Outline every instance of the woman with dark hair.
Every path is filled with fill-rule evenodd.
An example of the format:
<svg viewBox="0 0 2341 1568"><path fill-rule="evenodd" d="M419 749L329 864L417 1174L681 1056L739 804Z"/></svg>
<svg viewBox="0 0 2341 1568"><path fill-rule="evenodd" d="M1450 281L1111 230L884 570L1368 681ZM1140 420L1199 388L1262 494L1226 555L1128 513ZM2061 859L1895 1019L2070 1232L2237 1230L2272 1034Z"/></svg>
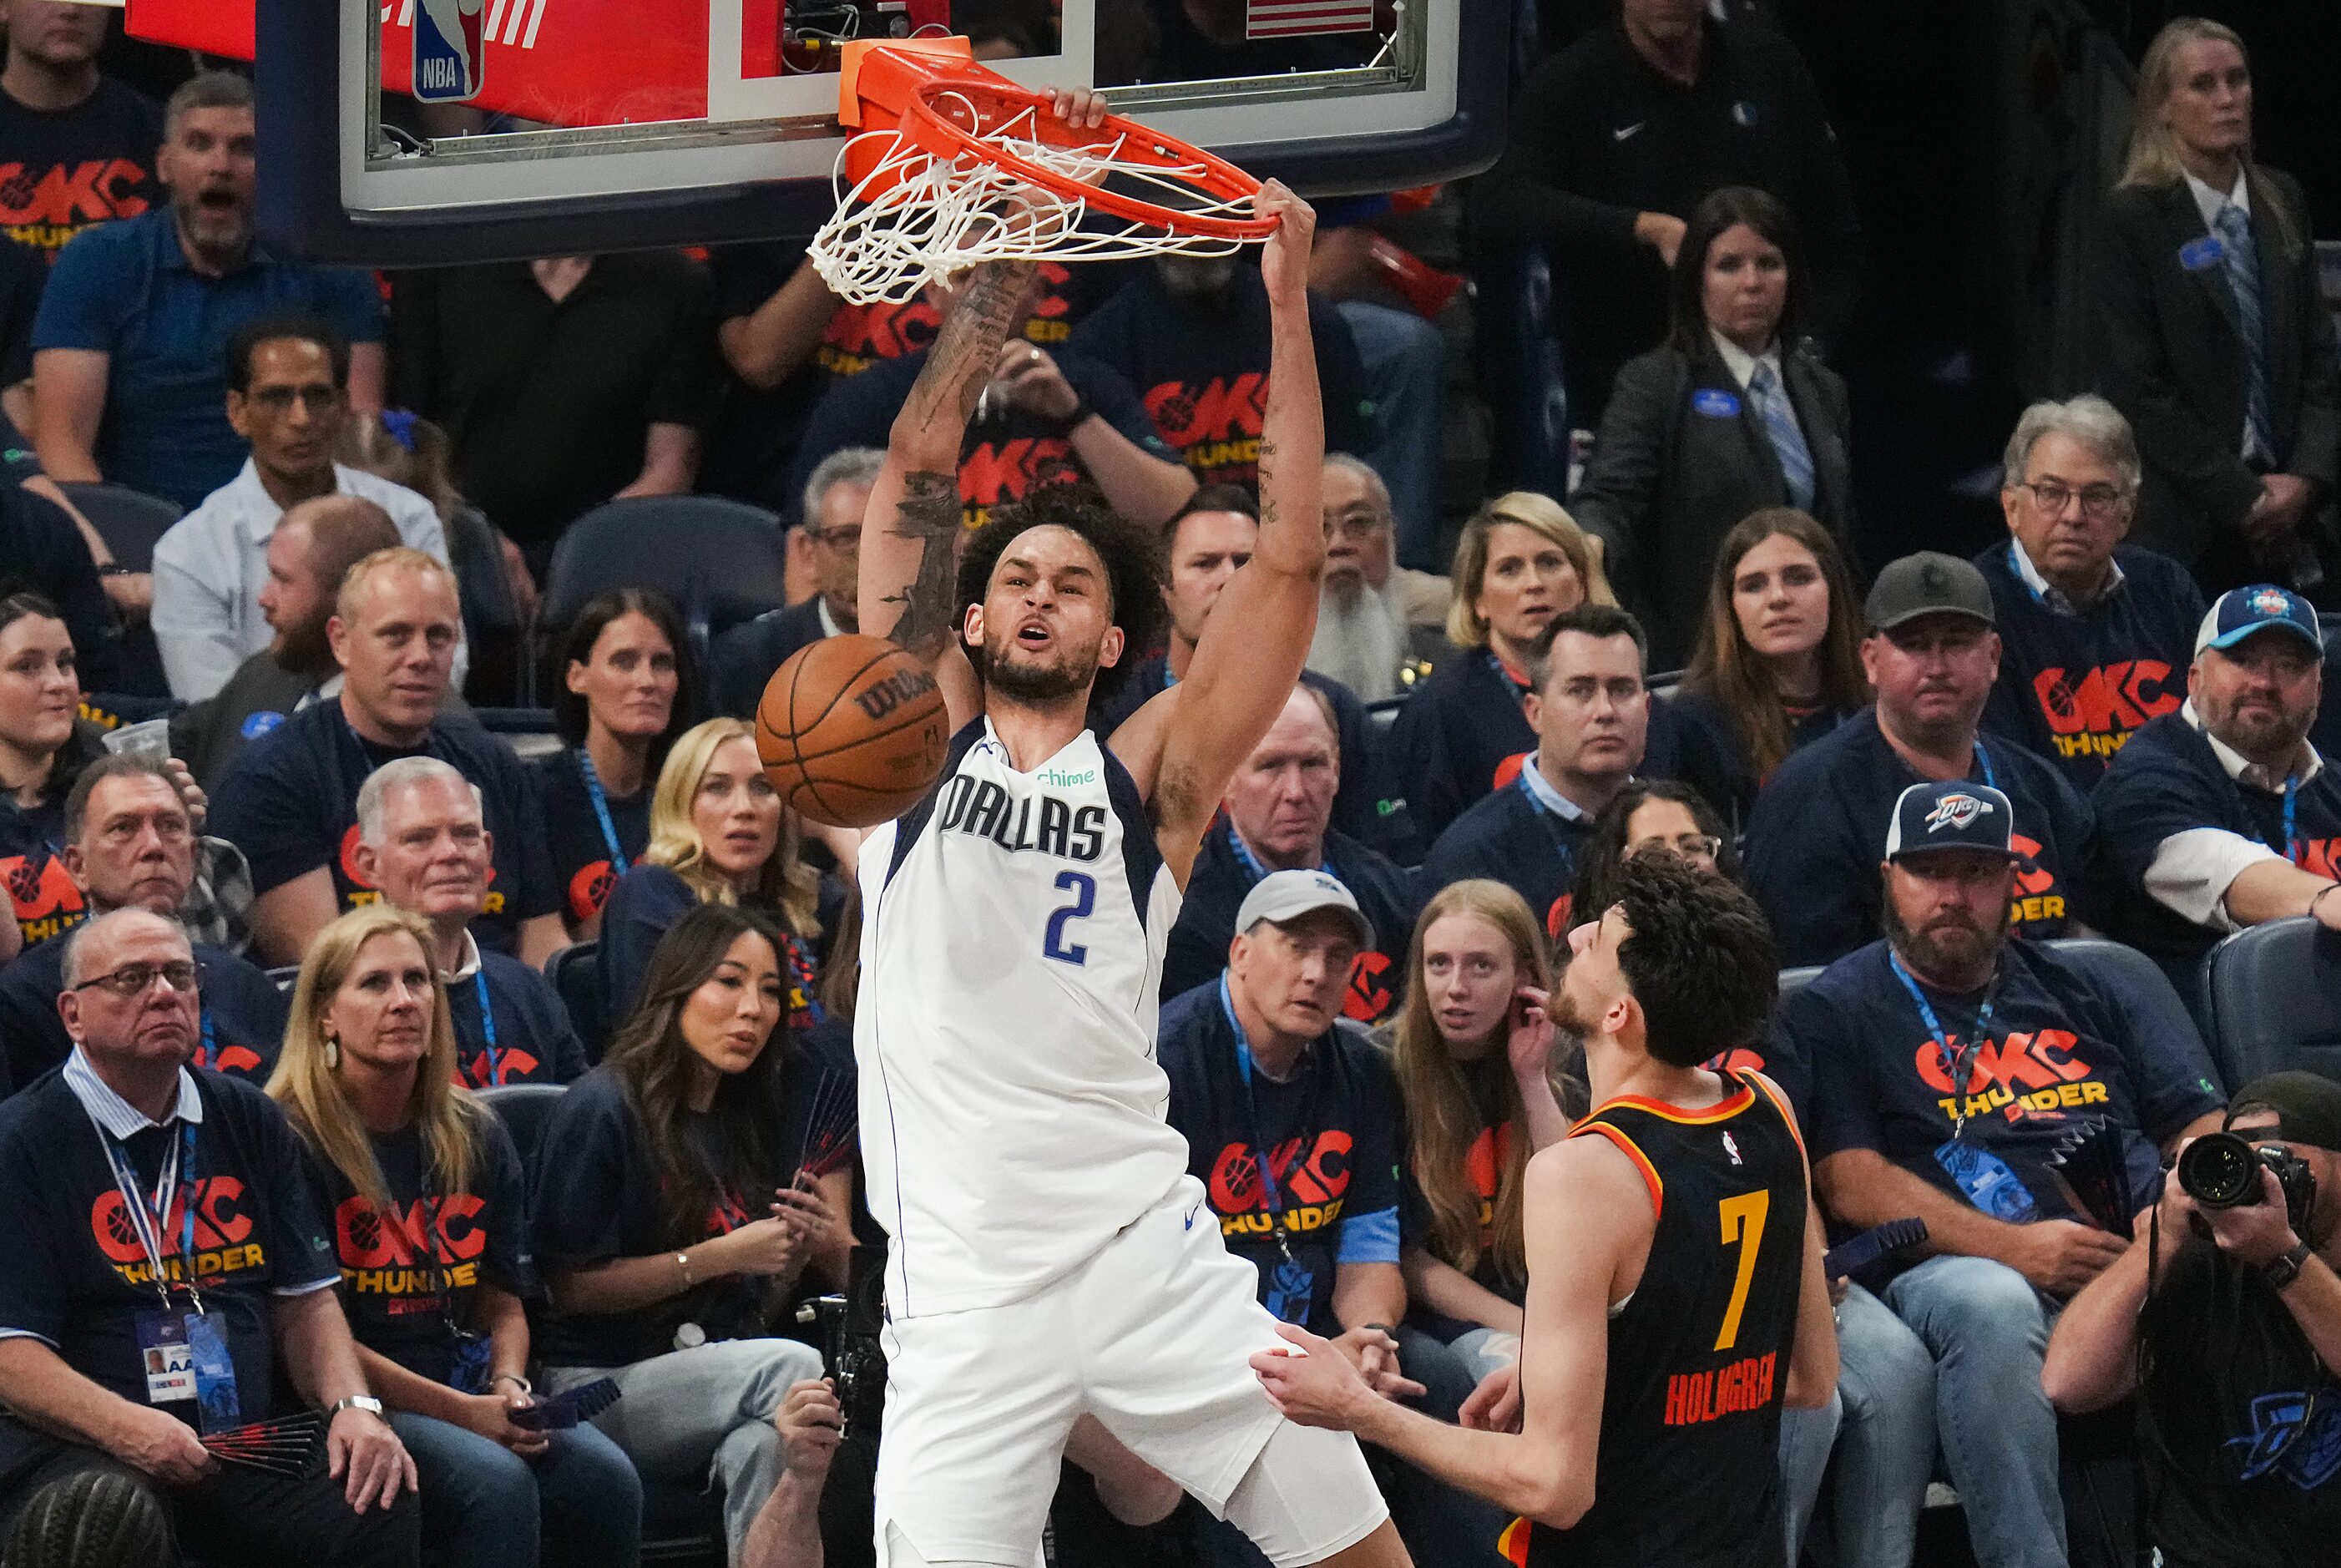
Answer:
<svg viewBox="0 0 2341 1568"><path fill-rule="evenodd" d="M82 767L104 751L97 726L78 719L80 687L73 638L54 604L33 592L10 592L0 597L0 873L14 915L0 941L0 961L79 922L85 912L83 897L62 861L65 801Z"/></svg>
<svg viewBox="0 0 2341 1568"><path fill-rule="evenodd" d="M1739 880L1739 864L1735 846L1711 806L1695 789L1673 781L1636 780L1628 784L1598 815L1579 857L1570 905L1575 921L1591 920L1618 901L1619 876L1626 862L1638 854L1665 852L1704 872L1718 874L1735 883Z"/></svg>
<svg viewBox="0 0 2341 1568"><path fill-rule="evenodd" d="M1720 810L1734 835L1743 824L1762 783L1788 754L1825 734L1870 700L1859 656L1859 609L1842 552L1827 530L1805 513L1776 506L1744 517L1724 538L1709 575L1707 607L1691 664L1670 704L1679 721L1675 774Z"/></svg>
<svg viewBox="0 0 2341 1568"><path fill-rule="evenodd" d="M676 736L691 723L695 705L688 638L672 602L652 589L623 588L598 595L583 607L569 630L563 647L563 687L553 701L554 725L565 746L540 760L537 768L546 824L564 898L563 914L573 935L583 941L599 933L602 910L617 882L641 858L649 841L651 788Z"/></svg>
<svg viewBox="0 0 2341 1568"><path fill-rule="evenodd" d="M1786 205L1758 189L1731 185L1712 193L1695 208L1672 268L1672 324L1666 342L1620 370L1581 484L1570 502L1584 525L1606 535L1619 557L1612 568L1622 598L1649 630L1653 669L1677 668L1690 651L1704 607L1704 569L1727 531L1761 507L1791 506L1818 518L1842 543L1848 535L1851 497L1848 449L1849 413L1846 385L1800 335L1803 258L1796 224Z"/></svg>
<svg viewBox="0 0 2341 1568"><path fill-rule="evenodd" d="M832 1106L836 1084L778 1031L788 981L780 940L757 914L732 904L702 904L677 919L651 956L638 1006L600 1065L568 1089L545 1132L534 1211L535 1252L554 1308L539 1339L547 1385L557 1392L611 1377L624 1396L596 1420L647 1478L719 1485L733 1561L786 1462L773 1417L793 1385L822 1377L822 1358L809 1344L771 1335L801 1299L845 1285L851 1177L842 1166L808 1174L844 1130Z"/></svg>

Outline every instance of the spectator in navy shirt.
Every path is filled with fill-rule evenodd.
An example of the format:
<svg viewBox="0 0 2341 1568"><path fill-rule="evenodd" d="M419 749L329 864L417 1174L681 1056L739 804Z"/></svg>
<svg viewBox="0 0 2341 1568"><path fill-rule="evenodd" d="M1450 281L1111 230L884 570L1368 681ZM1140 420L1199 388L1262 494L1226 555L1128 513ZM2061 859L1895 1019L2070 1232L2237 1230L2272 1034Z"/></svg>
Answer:
<svg viewBox="0 0 2341 1568"><path fill-rule="evenodd" d="M198 974L188 940L173 921L128 908L85 926L66 951L61 1010L76 1047L65 1065L0 1107L0 1223L15 1253L0 1286L0 1515L4 1519L45 1482L93 1470L129 1477L165 1503L183 1544L214 1561L413 1568L419 1558L414 1465L370 1393L336 1294L331 1241L307 1193L300 1143L280 1111L254 1085L186 1066L198 1043ZM292 1476L219 1462L197 1435L303 1409L332 1411L324 1462ZM132 1226L125 1205L154 1188L180 1195L164 1207L185 1225ZM224 1354L208 1355L188 1322L200 1289L203 1323Z"/></svg>
<svg viewBox="0 0 2341 1568"><path fill-rule="evenodd" d="M1279 1319L1325 1335L1385 1397L1423 1400L1433 1413L1451 1415L1470 1381L1452 1350L1403 1323L1408 1300L1401 1262L1400 1156L1404 1143L1397 1084L1387 1056L1338 1021L1353 958L1377 938L1348 888L1320 870L1292 870L1264 877L1243 900L1223 975L1162 1010L1157 1051L1171 1086L1168 1120L1190 1142L1190 1174L1219 1223L1230 1251L1259 1269L1260 1303ZM1505 1523L1490 1509L1403 1470L1385 1482L1401 1533L1425 1560L1474 1538L1492 1543Z"/></svg>
<svg viewBox="0 0 2341 1568"><path fill-rule="evenodd" d="M852 445L829 454L812 471L804 486L802 519L787 533L785 548L802 562L812 580L812 594L800 602L760 615L723 633L712 644L709 654L714 711L735 718L752 718L772 674L795 653L823 637L857 631L858 559L863 516L884 454L877 449Z"/></svg>
<svg viewBox="0 0 2341 1568"><path fill-rule="evenodd" d="M380 295L364 272L281 263L259 249L254 236L255 142L251 84L229 72L204 72L180 87L166 105L164 139L156 172L171 197L168 205L78 235L54 265L34 330L38 447L44 470L57 482L111 480L192 507L234 478L246 454L225 415L224 345L236 325L261 315L307 309L331 317L352 345L347 397L360 413L381 408L385 364Z"/></svg>
<svg viewBox="0 0 2341 1568"><path fill-rule="evenodd" d="M255 897L251 920L257 947L274 962L297 962L311 937L342 912L380 897L357 868L357 794L365 776L395 757L427 754L450 763L483 792L487 828L495 835L494 871L476 935L487 945L537 964L565 943L543 826L533 819L535 795L522 764L500 740L475 726L443 719L460 628L456 588L447 567L428 556L403 547L371 554L350 570L327 631L344 679L338 698L297 712L244 752L220 791L214 831L241 846L251 864Z"/></svg>
<svg viewBox="0 0 2341 1568"><path fill-rule="evenodd" d="M1381 854L1330 827L1343 759L1331 704L1321 693L1305 684L1296 687L1282 713L1228 783L1221 814L1208 832L1191 874L1163 961L1161 995L1166 1000L1215 978L1225 964L1240 904L1263 877L1280 870L1323 870L1349 887L1386 945L1369 941L1359 949L1342 1015L1368 1024L1384 1019L1396 1004L1404 937L1411 931L1419 902L1412 876Z"/></svg>
<svg viewBox="0 0 2341 1568"><path fill-rule="evenodd" d="M446 991L456 1044L455 1073L467 1088L486 1088L518 1083L568 1083L585 1072L584 1052L560 995L539 970L505 954L483 950L469 932L486 900L493 843L484 823L482 792L450 764L421 754L388 762L364 780L355 803L360 835L354 858L363 880L380 891L384 902L423 918L432 931L430 957Z"/></svg>
<svg viewBox="0 0 2341 1568"><path fill-rule="evenodd" d="M1534 648L1554 617L1584 604L1616 605L1601 567L1599 547L1549 497L1517 492L1489 502L1466 524L1456 550L1447 636L1455 648L1414 690L1392 727L1391 741L1418 831L1432 840L1475 802L1511 783L1536 739L1521 707L1531 688L1528 670Z"/></svg>
<svg viewBox="0 0 2341 1568"><path fill-rule="evenodd" d="M1569 929L1577 857L1599 814L1643 765L1651 704L1644 676L1645 644L1639 623L1613 606L1582 604L1551 621L1530 664L1535 687L1526 698L1527 715L1538 742L1514 779L1460 815L1434 844L1422 867L1425 885L1433 889L1475 876L1501 882L1519 892L1556 938Z"/></svg>
<svg viewBox="0 0 2341 1568"><path fill-rule="evenodd" d="M2202 622L2188 677L2189 703L2147 726L2125 747L2096 794L2108 870L2120 896L2107 901L2107 930L2157 957L2186 996L2194 995L2199 960L2224 934L2266 921L2306 914L2341 930L2341 900L2330 896L2341 874L2341 783L2308 738L2322 696L2322 647L2316 612L2296 595L2263 584L2224 594Z"/></svg>
<svg viewBox="0 0 2341 1568"><path fill-rule="evenodd" d="M194 886L198 844L187 805L164 765L134 754L100 756L85 768L65 798L61 863L93 917L132 906L174 917ZM264 1082L277 1055L286 1015L284 995L264 972L224 948L196 940L193 954L204 969L197 1044L191 1065ZM65 1059L73 1044L58 1010L65 944L52 940L35 945L0 971L0 1037L10 1079L21 1088Z"/></svg>
<svg viewBox="0 0 2341 1568"><path fill-rule="evenodd" d="M164 139L161 106L143 94L100 73L99 59L110 29L107 12L69 0L7 0L5 68L0 71L0 145L14 170L0 219L9 239L30 249L45 268L74 236L95 224L144 214L160 193L154 180L157 151Z"/></svg>
<svg viewBox="0 0 2341 1568"><path fill-rule="evenodd" d="M83 900L62 860L64 804L75 774L100 752L97 726L76 720L79 688L75 642L51 603L35 593L0 593L0 887L9 899L9 933L0 940L0 958L57 934L83 917Z"/></svg>
<svg viewBox="0 0 2341 1568"><path fill-rule="evenodd" d="M1909 785L1891 805L1879 875L1885 937L1840 960L1783 1004L1782 1029L1813 1074L1807 1124L1818 1191L1835 1223L1850 1231L1911 1215L1927 1221L1932 1256L1878 1283L1884 1301L1918 1335L1937 1362L1937 1406L1946 1460L1966 1507L1979 1563L2062 1565L2064 1535L2056 1422L2041 1387L2043 1349L2054 1311L2130 1245L2127 1213L2100 1218L2073 1208L2049 1163L2066 1138L2096 1118L2115 1129L2140 1219L2157 1192L2163 1157L2181 1137L2216 1125L2224 1103L2200 1041L2117 983L2037 944L2008 942L2010 907L2020 869L2009 796L1959 778ZM1906 1501L1913 1513L1923 1493L1923 1473Z"/></svg>
<svg viewBox="0 0 2341 1568"><path fill-rule="evenodd" d="M2182 704L2184 670L2206 604L2187 571L2166 556L2125 544L2135 506L2141 465L2129 424L2111 404L2092 394L2064 403L2039 402L2026 409L2007 448L2001 503L2012 538L1974 558L1992 591L2003 654L1985 726L2058 765L2078 790L2090 790L2133 733Z"/></svg>
<svg viewBox="0 0 2341 1568"><path fill-rule="evenodd" d="M2057 936L2075 921L2076 884L2087 864L2095 824L2087 803L2051 764L2014 745L1977 734L2000 657L1992 597L1979 572L1965 561L1927 551L1892 563L1873 585L1864 609L1870 630L1860 649L1877 704L1785 761L1763 787L1748 822L1744 849L1747 883L1772 923L1784 965L1828 963L1872 940L1881 915L1870 867L1898 795L1915 782L1967 780L1997 787L2012 800L2018 864L2012 917L2019 935Z"/></svg>

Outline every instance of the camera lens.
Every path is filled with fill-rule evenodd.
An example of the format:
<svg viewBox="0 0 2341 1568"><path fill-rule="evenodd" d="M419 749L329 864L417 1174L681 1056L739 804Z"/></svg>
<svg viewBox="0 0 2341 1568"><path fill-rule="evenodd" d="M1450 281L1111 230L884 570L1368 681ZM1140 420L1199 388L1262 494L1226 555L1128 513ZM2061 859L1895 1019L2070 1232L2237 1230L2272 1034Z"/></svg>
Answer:
<svg viewBox="0 0 2341 1568"><path fill-rule="evenodd" d="M2229 1208L2261 1202L2259 1153L2239 1136L2221 1131L2204 1135L2188 1145L2177 1161L2177 1175L2182 1189L2206 1208Z"/></svg>

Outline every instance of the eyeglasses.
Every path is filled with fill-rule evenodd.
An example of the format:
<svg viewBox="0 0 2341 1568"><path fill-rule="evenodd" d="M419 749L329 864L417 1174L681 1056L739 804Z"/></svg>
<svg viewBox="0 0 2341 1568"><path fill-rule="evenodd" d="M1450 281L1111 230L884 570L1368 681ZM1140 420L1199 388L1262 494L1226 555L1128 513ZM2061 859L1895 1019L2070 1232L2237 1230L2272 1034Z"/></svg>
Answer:
<svg viewBox="0 0 2341 1568"><path fill-rule="evenodd" d="M2063 514L2070 501L2077 497L2084 516L2093 521L2102 521L2113 515L2127 496L2127 489L2107 485L2093 485L2077 490L2055 482L2021 482L2016 487L2031 491L2037 505L2052 516Z"/></svg>
<svg viewBox="0 0 2341 1568"><path fill-rule="evenodd" d="M828 548L837 552L857 554L862 536L862 528L858 526L842 526L825 530L812 530L810 534L813 540Z"/></svg>
<svg viewBox="0 0 2341 1568"><path fill-rule="evenodd" d="M1713 862L1719 853L1722 844L1720 837L1706 834L1685 834L1671 839L1656 837L1638 842L1628 846L1629 854L1653 851L1668 852L1686 860L1705 859Z"/></svg>
<svg viewBox="0 0 2341 1568"><path fill-rule="evenodd" d="M273 413L281 414L289 411L296 400L314 412L329 411L341 402L343 394L339 388L319 385L268 385L249 394L250 400Z"/></svg>
<svg viewBox="0 0 2341 1568"><path fill-rule="evenodd" d="M100 986L118 998L128 999L143 995L159 977L174 994L192 994L199 989L206 973L206 965L190 960L175 960L158 964L137 963L84 981L68 988L75 992Z"/></svg>

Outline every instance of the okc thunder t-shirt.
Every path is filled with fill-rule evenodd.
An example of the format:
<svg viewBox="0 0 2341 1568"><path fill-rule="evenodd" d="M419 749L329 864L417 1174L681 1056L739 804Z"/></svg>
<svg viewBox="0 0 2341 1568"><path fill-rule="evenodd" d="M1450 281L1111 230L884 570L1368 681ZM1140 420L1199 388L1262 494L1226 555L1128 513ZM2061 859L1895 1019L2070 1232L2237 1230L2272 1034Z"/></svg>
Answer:
<svg viewBox="0 0 2341 1568"><path fill-rule="evenodd" d="M457 1040L459 1082L473 1089L523 1083L566 1084L583 1075L587 1067L585 1054L562 998L550 981L533 966L503 954L483 950L473 974L446 981L451 1022Z"/></svg>
<svg viewBox="0 0 2341 1568"><path fill-rule="evenodd" d="M1802 1121L1814 1160L1855 1149L1868 1150L1957 1199L1967 1199L1936 1155L1966 1115L1960 1143L1999 1158L2020 1183L2037 1219L2078 1218L2048 1163L2061 1141L2095 1117L2119 1129L2133 1213L2156 1198L2160 1173L2159 1145L2197 1116L2221 1109L2225 1101L2202 1042L2104 977L2037 944L2007 943L1995 984L1977 993L1955 995L1921 984L1955 1054L1968 1054L1964 1084L1955 1087L1951 1067L1889 964L1888 944L1879 940L1836 964L1782 1004L1781 1027L1812 1070ZM1976 1039L1974 1023L1987 994L1993 1003L1988 1041Z"/></svg>
<svg viewBox="0 0 2341 1568"><path fill-rule="evenodd" d="M27 950L78 924L85 914L85 899L61 861L63 796L29 809L19 806L11 797L0 793L0 887L5 887L13 917Z"/></svg>
<svg viewBox="0 0 2341 1568"><path fill-rule="evenodd" d="M1190 1172L1203 1183L1228 1248L1260 1269L1261 1302L1279 1318L1331 1336L1342 1332L1331 1311L1338 1267L1344 1263L1398 1263L1400 1245L1399 1156L1401 1114L1395 1078L1387 1058L1362 1036L1338 1026L1307 1046L1286 1083L1272 1082L1254 1065L1248 1088L1239 1063L1239 1031L1222 984L1200 987L1163 1007L1157 1054L1170 1083L1168 1120L1190 1143ZM1280 1235L1293 1262L1287 1263L1276 1243Z"/></svg>
<svg viewBox="0 0 2341 1568"><path fill-rule="evenodd" d="M2186 569L2152 551L2124 548L2114 555L2123 579L2095 604L2075 614L2053 608L2018 570L2012 542L1974 557L1993 594L1997 629L2003 644L1999 676L1982 724L2057 765L2078 791L2090 791L2126 742L2144 725L2184 703L2195 635L2207 606Z"/></svg>
<svg viewBox="0 0 2341 1568"><path fill-rule="evenodd" d="M131 1224L96 1127L62 1074L55 1072L0 1104L0 1233L8 1236L9 1265L0 1271L0 1332L29 1334L51 1345L71 1369L136 1404L148 1403L135 1318L160 1306L149 1262ZM270 1299L334 1279L333 1246L308 1193L301 1142L275 1104L252 1084L204 1071L191 1074L202 1109L192 1170L163 1225L164 1266L180 1274L186 1205L193 1204L194 1274L208 1312L224 1323L244 1421L276 1413ZM126 1140L125 1152L144 1191L153 1193L169 1144L182 1135L176 1122L168 1129L147 1127ZM167 1407L193 1419L193 1402Z"/></svg>
<svg viewBox="0 0 2341 1568"><path fill-rule="evenodd" d="M152 99L111 78L101 77L90 96L70 108L52 111L32 107L0 91L0 234L51 260L76 234L103 222L138 216L164 198L154 172L164 131L162 107Z"/></svg>
<svg viewBox="0 0 2341 1568"><path fill-rule="evenodd" d="M565 747L539 760L533 768L556 885L561 891L563 914L573 927L600 914L623 872L613 861L611 834L615 834L615 853L628 868L639 861L648 842L651 788L647 785L631 796L603 795L609 816L609 831L605 831L581 768L579 750Z"/></svg>
<svg viewBox="0 0 2341 1568"><path fill-rule="evenodd" d="M1483 1124L1464 1154L1462 1178L1477 1206L1477 1255L1467 1273L1473 1282L1515 1305L1525 1304L1526 1277L1507 1268L1497 1250L1498 1231L1496 1207L1503 1172L1522 1133L1514 1122ZM1459 1257L1444 1255L1438 1246L1429 1198L1419 1178L1414 1150L1410 1149L1402 1176L1402 1217L1404 1234L1451 1266L1461 1268ZM1409 1321L1447 1343L1479 1324L1439 1314L1418 1302L1410 1309ZM1502 1063L1459 1064L1467 1074L1493 1084L1488 1074L1474 1071L1485 1065L1502 1072Z"/></svg>
<svg viewBox="0 0 2341 1568"><path fill-rule="evenodd" d="M448 1383L455 1355L455 1331L481 1332L479 1291L486 1283L519 1295L525 1290L525 1189L518 1152L498 1116L483 1109L473 1123L473 1165L466 1192L443 1193L433 1180L420 1128L369 1135L389 1202L386 1209L361 1193L340 1170L313 1148L304 1151L315 1209L328 1224L340 1273L342 1306L356 1342L433 1383Z"/></svg>
<svg viewBox="0 0 2341 1568"><path fill-rule="evenodd" d="M264 973L241 957L206 943L194 943L192 954L204 967L200 999L203 1031L193 1064L264 1084L276 1062L287 1021L288 998ZM4 1049L10 1080L20 1088L66 1060L73 1044L57 1012L65 943L42 943L0 970L0 1049Z"/></svg>
<svg viewBox="0 0 2341 1568"><path fill-rule="evenodd" d="M1744 880L1771 921L1783 966L1827 964L1875 940L1881 928L1880 864L1894 804L1905 788L1922 781L1884 738L1872 709L1848 719L1833 733L1787 758L1760 792L1748 824L1744 851ZM1990 784L2007 794L2013 807L2015 845L2021 854L2013 903L2014 929L2027 937L2058 937L2079 914L2073 905L2092 850L2096 820L2082 795L2049 764L1998 736L1982 736L1968 780Z"/></svg>
<svg viewBox="0 0 2341 1568"><path fill-rule="evenodd" d="M328 867L341 911L380 901L380 894L358 874L356 797L372 771L403 755L429 755L450 764L482 792L485 826L493 836L493 860L485 908L471 927L482 945L508 953L516 942L519 922L557 911L559 904L549 850L526 771L513 752L493 735L473 725L434 722L422 747L403 752L365 741L349 725L340 701L320 703L294 714L243 753L218 793L211 831L241 846L251 866L254 894L264 894L321 866Z"/></svg>

